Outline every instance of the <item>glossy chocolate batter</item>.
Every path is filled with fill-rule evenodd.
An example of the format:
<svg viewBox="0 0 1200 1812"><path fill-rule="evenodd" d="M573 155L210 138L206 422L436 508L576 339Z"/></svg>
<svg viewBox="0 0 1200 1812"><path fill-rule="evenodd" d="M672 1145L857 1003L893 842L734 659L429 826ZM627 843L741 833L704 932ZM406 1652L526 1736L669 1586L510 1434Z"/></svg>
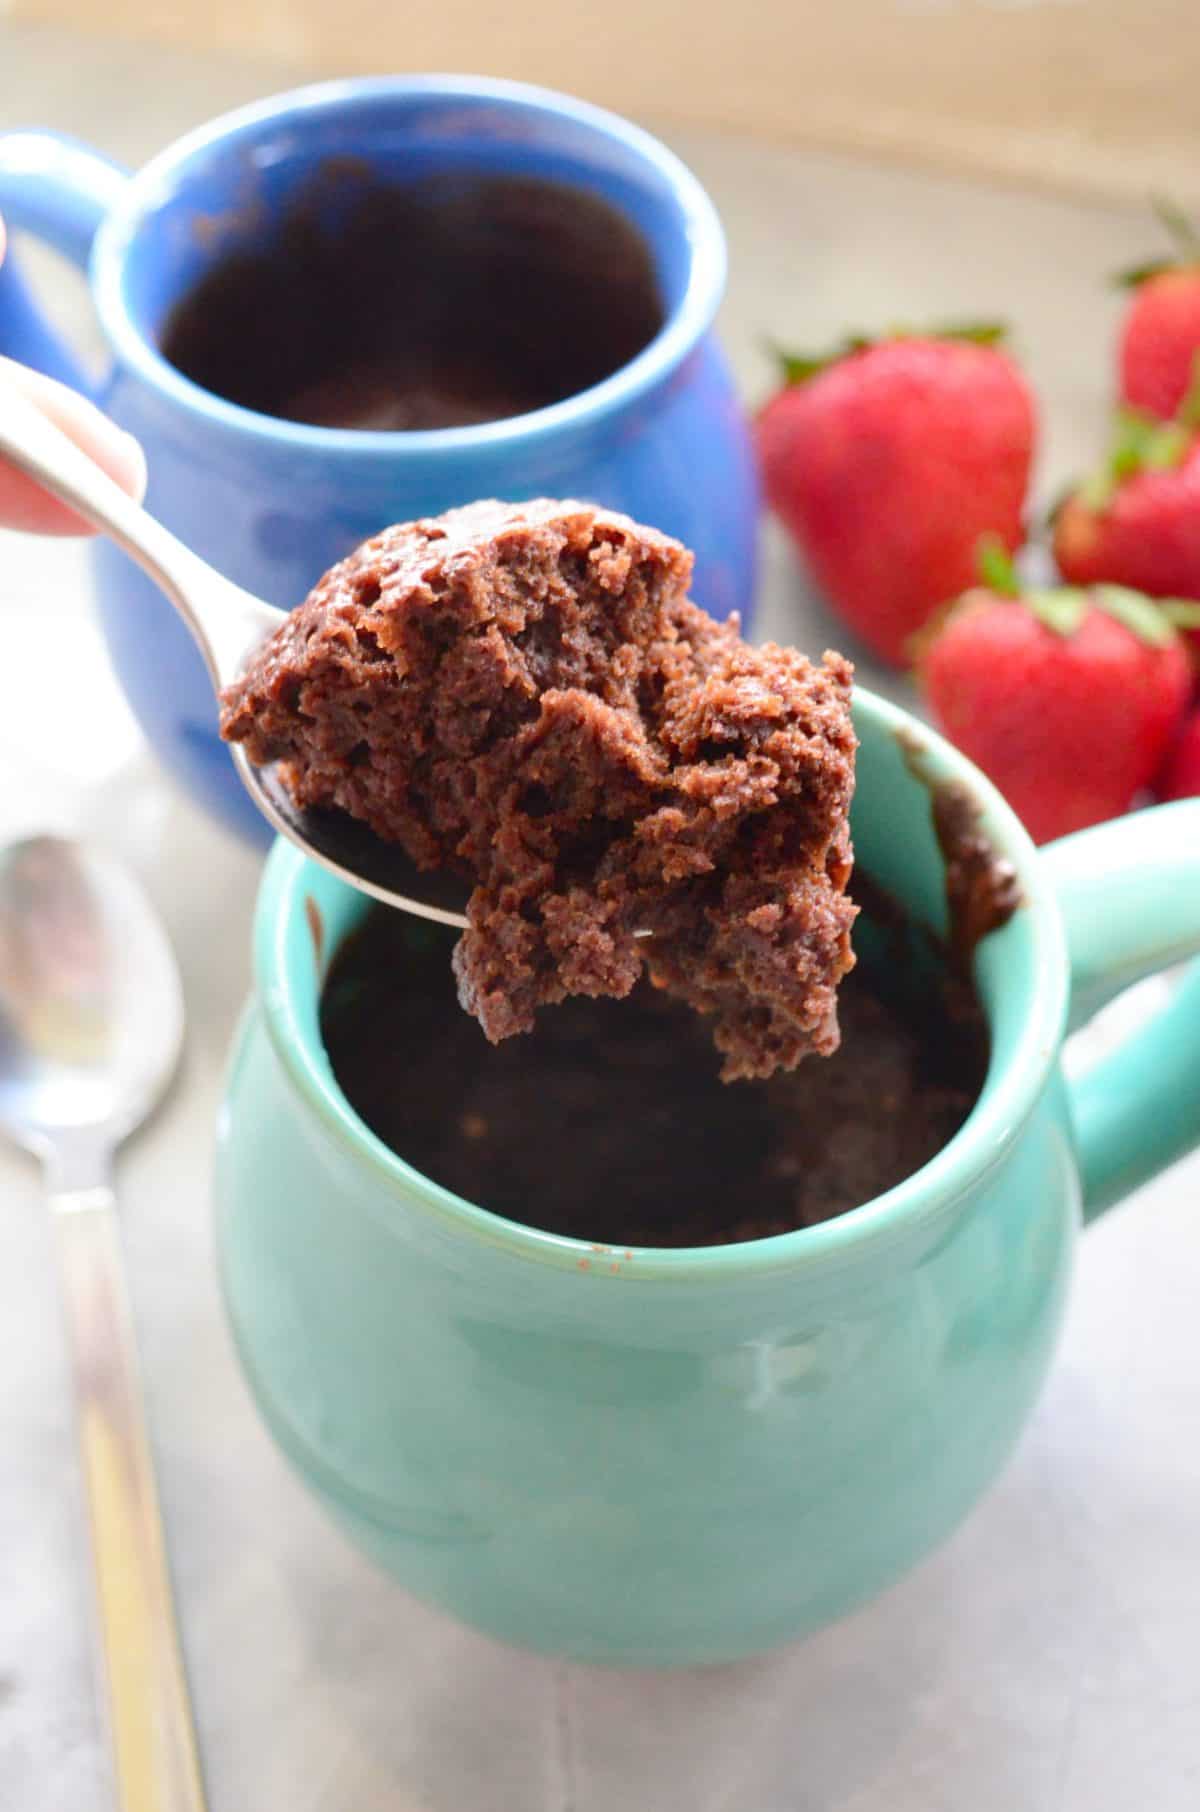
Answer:
<svg viewBox="0 0 1200 1812"><path fill-rule="evenodd" d="M657 334L665 316L649 251L639 232L607 202L572 186L517 178L481 179L444 173L407 186L388 183L355 159L330 160L297 192L283 216L260 229L251 215L227 250L173 310L160 337L164 355L194 383L260 413L322 426L400 430L466 426L523 414L586 390L630 361Z"/></svg>

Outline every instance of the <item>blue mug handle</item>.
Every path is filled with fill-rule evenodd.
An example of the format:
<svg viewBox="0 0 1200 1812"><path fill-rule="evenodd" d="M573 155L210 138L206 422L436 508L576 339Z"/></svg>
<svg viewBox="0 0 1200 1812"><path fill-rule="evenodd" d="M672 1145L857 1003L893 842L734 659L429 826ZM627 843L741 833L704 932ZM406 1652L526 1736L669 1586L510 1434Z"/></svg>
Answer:
<svg viewBox="0 0 1200 1812"><path fill-rule="evenodd" d="M1064 917L1071 971L1071 1030L1077 1027L1128 986L1200 952L1200 799L1187 799L1118 818L1049 844L1040 858ZM1070 1086L1071 1109L1082 1165L1085 1219L1090 1220L1200 1143L1200 962L1191 963L1166 1005Z"/></svg>
<svg viewBox="0 0 1200 1812"><path fill-rule="evenodd" d="M128 176L120 167L73 138L42 131L17 131L0 136L0 212L8 228L28 230L85 270L96 230L123 192ZM85 371L37 306L10 248L0 269L0 352L90 395L96 390Z"/></svg>

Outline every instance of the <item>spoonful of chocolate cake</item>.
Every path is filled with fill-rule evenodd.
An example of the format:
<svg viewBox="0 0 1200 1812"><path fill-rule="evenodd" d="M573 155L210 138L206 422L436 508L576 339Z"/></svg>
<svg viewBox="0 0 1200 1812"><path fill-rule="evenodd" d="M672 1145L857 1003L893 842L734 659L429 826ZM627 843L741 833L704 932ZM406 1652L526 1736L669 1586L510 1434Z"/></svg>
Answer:
<svg viewBox="0 0 1200 1812"><path fill-rule="evenodd" d="M836 985L852 964L848 812L855 774L849 663L831 653L817 666L796 650L744 643L736 619L719 624L687 598L692 558L678 542L608 510L577 502L481 503L385 530L328 572L296 611L285 613L233 585L172 536L24 399L6 387L0 412L0 452L123 546L162 588L195 636L219 695L221 727L247 790L272 825L314 859L382 902L464 928L454 959L461 1000L494 1042L531 1027L536 1010L573 994L626 996L642 974L709 1018L726 1079L767 1075L837 1046Z"/></svg>
<svg viewBox="0 0 1200 1812"><path fill-rule="evenodd" d="M535 1010L574 994L626 996L642 973L710 1018L726 1078L767 1075L836 1044L836 985L851 964L848 811L855 743L849 717L850 666L835 654L816 667L794 649L749 647L735 622L717 623L687 598L692 558L679 543L608 509L540 499L523 505L484 502L384 531L331 570L221 697L221 731L259 767L274 765L303 812L341 810L427 867L457 875L472 887L455 963L461 1001L493 1041L532 1028Z"/></svg>

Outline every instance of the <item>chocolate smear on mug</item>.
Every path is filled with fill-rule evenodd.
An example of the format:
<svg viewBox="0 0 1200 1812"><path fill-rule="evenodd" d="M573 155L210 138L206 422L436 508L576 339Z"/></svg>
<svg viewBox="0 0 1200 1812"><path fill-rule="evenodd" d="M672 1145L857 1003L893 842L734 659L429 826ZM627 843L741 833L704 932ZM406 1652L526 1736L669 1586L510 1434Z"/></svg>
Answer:
<svg viewBox="0 0 1200 1812"><path fill-rule="evenodd" d="M982 828L982 808L964 782L936 780L927 770L928 745L917 731L904 725L894 735L910 774L929 792L934 831L943 860L950 952L956 969L969 977L977 945L985 936L1006 924L1023 902L1015 866L998 852Z"/></svg>
<svg viewBox="0 0 1200 1812"><path fill-rule="evenodd" d="M322 969L325 935L323 917L319 906L313 895L309 894L305 898L304 907L305 915L313 947L315 961L318 972Z"/></svg>
<svg viewBox="0 0 1200 1812"><path fill-rule="evenodd" d="M968 972L980 939L1007 923L1022 902L1015 866L999 854L981 828L981 810L966 786L959 783L944 783L932 789L931 804L935 833L943 856L952 958L960 972Z"/></svg>

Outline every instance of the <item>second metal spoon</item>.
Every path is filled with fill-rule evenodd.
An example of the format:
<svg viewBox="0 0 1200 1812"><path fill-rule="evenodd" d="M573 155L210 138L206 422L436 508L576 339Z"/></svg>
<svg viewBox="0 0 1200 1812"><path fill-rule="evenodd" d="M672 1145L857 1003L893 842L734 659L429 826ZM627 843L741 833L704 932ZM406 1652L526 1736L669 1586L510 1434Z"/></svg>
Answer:
<svg viewBox="0 0 1200 1812"><path fill-rule="evenodd" d="M158 918L132 877L93 849L43 835L0 847L0 1129L43 1162L63 1289L96 1588L96 1621L117 1799L123 1812L204 1812L204 1793L179 1638L125 1282L112 1169L116 1151L154 1109L177 1065L183 1034L183 996L174 956Z"/></svg>
<svg viewBox="0 0 1200 1812"><path fill-rule="evenodd" d="M190 630L204 659L216 692L239 677L250 657L288 614L234 585L187 547L125 492L14 387L0 379L0 455L91 523L129 554L162 590ZM421 874L397 845L386 842L340 811L303 811L294 804L275 767L255 768L238 745L231 746L231 757L248 794L271 825L304 853L364 893L391 906L428 919L464 928L463 887L445 876Z"/></svg>

